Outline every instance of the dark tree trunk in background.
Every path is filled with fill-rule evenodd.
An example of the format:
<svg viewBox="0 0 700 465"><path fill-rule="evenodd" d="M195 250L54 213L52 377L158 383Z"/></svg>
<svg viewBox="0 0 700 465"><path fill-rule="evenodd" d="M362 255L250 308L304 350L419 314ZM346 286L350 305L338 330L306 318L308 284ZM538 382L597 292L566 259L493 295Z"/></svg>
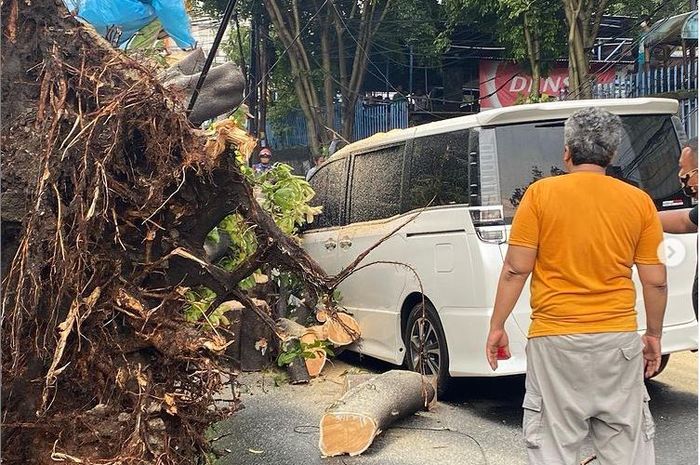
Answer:
<svg viewBox="0 0 700 465"><path fill-rule="evenodd" d="M461 103L463 99L463 92L462 88L464 83L464 76L462 67L450 66L445 68L444 69L443 77L444 83L444 96L445 102L443 106L443 111L455 112L459 111Z"/></svg>

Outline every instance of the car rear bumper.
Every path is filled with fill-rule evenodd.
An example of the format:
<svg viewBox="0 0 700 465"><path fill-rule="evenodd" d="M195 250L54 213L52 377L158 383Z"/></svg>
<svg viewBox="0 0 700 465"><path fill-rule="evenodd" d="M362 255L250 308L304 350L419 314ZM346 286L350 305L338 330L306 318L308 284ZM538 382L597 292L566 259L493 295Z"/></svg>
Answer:
<svg viewBox="0 0 700 465"><path fill-rule="evenodd" d="M687 323L671 326L666 326L663 328L661 344L663 354L667 354L675 352L698 349L698 325L697 321L692 321Z"/></svg>
<svg viewBox="0 0 700 465"><path fill-rule="evenodd" d="M450 361L450 375L454 377L492 377L516 375L525 373L527 368L525 349L527 340L522 334L511 316L506 323L506 330L509 336L511 359L499 361L499 368L495 371L491 370L486 360L485 353L485 344L488 331L491 309L478 309L477 311L461 312L441 312L441 317L447 341ZM667 354L683 351L698 349L698 321L691 321L686 323L663 327L662 346L662 353ZM645 331L641 330L640 335Z"/></svg>

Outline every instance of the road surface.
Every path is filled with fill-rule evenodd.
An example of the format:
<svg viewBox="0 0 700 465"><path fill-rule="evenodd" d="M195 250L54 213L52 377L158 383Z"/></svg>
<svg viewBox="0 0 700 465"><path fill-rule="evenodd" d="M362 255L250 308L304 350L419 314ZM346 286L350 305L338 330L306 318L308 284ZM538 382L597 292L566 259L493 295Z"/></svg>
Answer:
<svg viewBox="0 0 700 465"><path fill-rule="evenodd" d="M282 383L275 387L275 373L245 373L239 378L242 400L245 408L216 428L215 436L228 435L217 442L217 447L231 452L220 459L220 465L341 465L424 465L428 463L451 465L525 465L525 451L521 438L520 426L522 415L520 407L524 391L524 377L463 379L457 381L450 398L440 402L433 411L419 413L395 425L379 436L367 452L360 456L322 459L319 454L317 426L324 408L341 395L343 374L349 371L382 371L392 367L371 360L347 356L324 369L324 376L308 385L294 386ZM686 465L698 463L697 354L687 353L673 354L664 373L648 384L652 409L657 425L656 447L657 465ZM590 447L582 451L583 456L589 455Z"/></svg>

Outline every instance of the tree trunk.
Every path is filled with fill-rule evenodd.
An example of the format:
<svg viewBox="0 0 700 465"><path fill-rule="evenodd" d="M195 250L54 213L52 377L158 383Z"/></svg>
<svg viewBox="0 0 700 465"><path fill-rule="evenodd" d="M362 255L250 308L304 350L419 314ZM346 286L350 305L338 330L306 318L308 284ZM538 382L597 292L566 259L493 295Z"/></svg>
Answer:
<svg viewBox="0 0 700 465"><path fill-rule="evenodd" d="M349 81L347 67L347 61L344 36L345 34L345 28L337 10L333 9L332 16L333 14L333 22L336 33L336 39L338 58L338 64L340 87L340 91L344 102L347 97L347 90L349 85Z"/></svg>
<svg viewBox="0 0 700 465"><path fill-rule="evenodd" d="M351 389L361 384L370 381L378 375L375 373L347 373L342 377L344 378L343 387L343 394L347 393Z"/></svg>
<svg viewBox="0 0 700 465"><path fill-rule="evenodd" d="M266 15L262 15L262 20L260 26L260 42L258 46L260 51L259 68L261 76L260 97L258 102L259 108L259 131L262 140L265 136L267 129L266 121L267 119L267 105L269 101L268 94L268 85L269 79L268 75L271 44L269 40L269 20Z"/></svg>
<svg viewBox="0 0 700 465"><path fill-rule="evenodd" d="M250 372L259 371L266 367L270 361L270 345L272 342L273 335L270 328L250 309L244 309L242 315L240 341L240 350L241 370L245 372ZM268 311L266 307L264 311Z"/></svg>
<svg viewBox="0 0 700 465"><path fill-rule="evenodd" d="M345 454L353 456L361 454L370 446L376 436L394 422L427 407L435 397L434 387L420 373L398 370L391 370L349 389L343 396L326 410L320 422L320 433L319 446L323 456L330 457Z"/></svg>
<svg viewBox="0 0 700 465"><path fill-rule="evenodd" d="M589 73L589 60L588 53L589 49L584 48L584 40L581 34L582 32L581 28L577 28L578 33L574 37L573 52L573 60L576 64L577 76L577 81L576 86L577 92L573 95L578 99L584 99L591 98L592 93L591 84Z"/></svg>
<svg viewBox="0 0 700 465"><path fill-rule="evenodd" d="M540 52L539 31L533 26L529 12L525 12L523 16L523 28L530 66L532 81L532 85L529 96L532 101L538 102L541 95L540 91L541 73L541 59Z"/></svg>
<svg viewBox="0 0 700 465"><path fill-rule="evenodd" d="M338 38L339 56L339 69L344 90L340 89L343 97L342 116L342 136L347 140L352 140L355 117L355 110L364 81L368 62L368 53L372 46L372 42L390 7L392 0L387 0L383 6L379 6L380 1L369 2L365 1L361 10L361 15L359 19L360 29L354 36L357 41L353 60L351 66L351 74L347 77L347 68L345 62L345 53L340 51L344 46L343 36L345 32L345 23L339 15L338 10L335 10L334 19ZM350 16L352 19L355 9L354 5Z"/></svg>
<svg viewBox="0 0 700 465"><path fill-rule="evenodd" d="M334 129L334 89L330 38L331 14L329 11L328 15L320 16L321 20L321 40L322 62L322 68L324 76L324 95L325 117L325 126L330 129ZM326 134L328 130L325 127L323 133Z"/></svg>
<svg viewBox="0 0 700 465"><path fill-rule="evenodd" d="M576 38L579 33L578 28L578 17L580 9L580 2L585 0L564 0L564 4L565 14L569 28L567 39L569 54L569 95L567 98L571 97L576 98L581 88L580 82L581 77L578 60L578 54L576 46Z"/></svg>
<svg viewBox="0 0 700 465"><path fill-rule="evenodd" d="M320 103L314 85L311 80L312 70L307 53L300 37L301 28L298 7L295 1L292 8L293 24L288 23L276 0L264 0L265 7L282 42L289 51L288 55L294 79L294 84L299 103L306 120L307 134L310 148L313 154L320 154L322 145L325 139L324 134L321 130L322 126L319 116Z"/></svg>
<svg viewBox="0 0 700 465"><path fill-rule="evenodd" d="M568 39L569 55L569 83L571 98L592 98L591 80L589 76L590 70L589 55L594 44L608 0L563 0L567 23L569 27Z"/></svg>

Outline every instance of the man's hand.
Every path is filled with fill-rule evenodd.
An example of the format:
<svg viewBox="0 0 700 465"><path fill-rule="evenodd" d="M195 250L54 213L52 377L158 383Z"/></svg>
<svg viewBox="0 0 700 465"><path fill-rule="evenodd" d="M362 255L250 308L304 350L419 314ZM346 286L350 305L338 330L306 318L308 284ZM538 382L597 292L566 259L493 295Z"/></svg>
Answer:
<svg viewBox="0 0 700 465"><path fill-rule="evenodd" d="M504 329L505 322L512 311L521 293L527 278L533 270L537 254L537 249L528 247L510 245L506 254L497 289L494 306L494 310L490 320L490 330L486 345L486 353L487 359L492 369L496 370L498 366L498 358L507 359L511 357L508 337Z"/></svg>
<svg viewBox="0 0 700 465"><path fill-rule="evenodd" d="M489 333L486 344L486 354L489 364L494 371L498 368L499 348L501 351L502 359L509 359L511 355L509 348L509 341L507 333L503 328L497 329L492 328Z"/></svg>
<svg viewBox="0 0 700 465"><path fill-rule="evenodd" d="M659 370L661 362L661 354L660 337L644 334L642 337L642 341L644 346L643 351L645 378L649 378L655 374Z"/></svg>

